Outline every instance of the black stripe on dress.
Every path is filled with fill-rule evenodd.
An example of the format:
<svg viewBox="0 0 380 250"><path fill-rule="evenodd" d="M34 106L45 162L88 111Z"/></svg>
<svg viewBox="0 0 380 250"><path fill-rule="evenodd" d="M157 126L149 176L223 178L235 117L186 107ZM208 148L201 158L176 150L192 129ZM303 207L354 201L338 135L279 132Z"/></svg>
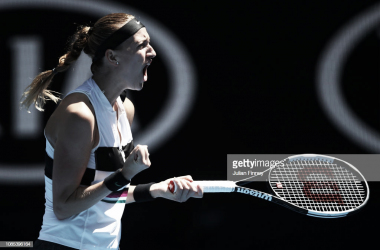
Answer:
<svg viewBox="0 0 380 250"><path fill-rule="evenodd" d="M94 169L86 168L85 172L81 180L81 183L79 184L83 185L90 186L93 181L94 181L95 177L95 171ZM52 180L53 170L53 166L54 160L48 156L48 155L45 151L45 176Z"/></svg>
<svg viewBox="0 0 380 250"><path fill-rule="evenodd" d="M95 153L96 170L113 172L120 168L123 168L124 162L123 156L122 156L121 152L118 147L98 147ZM122 147L123 152L124 150L125 158L127 158L134 147L133 145L133 141Z"/></svg>

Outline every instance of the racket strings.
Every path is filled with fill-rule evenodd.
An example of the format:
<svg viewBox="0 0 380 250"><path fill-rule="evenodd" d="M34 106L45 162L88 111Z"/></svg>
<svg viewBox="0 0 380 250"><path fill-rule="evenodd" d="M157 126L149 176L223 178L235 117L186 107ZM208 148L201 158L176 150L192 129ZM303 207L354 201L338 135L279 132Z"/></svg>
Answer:
<svg viewBox="0 0 380 250"><path fill-rule="evenodd" d="M272 170L270 176L270 185L277 195L289 202L309 210L322 211L344 211L356 208L365 201L366 193L362 183L359 178L350 171L343 167L336 164L321 160L297 160L295 161L287 161L282 167L278 167Z"/></svg>

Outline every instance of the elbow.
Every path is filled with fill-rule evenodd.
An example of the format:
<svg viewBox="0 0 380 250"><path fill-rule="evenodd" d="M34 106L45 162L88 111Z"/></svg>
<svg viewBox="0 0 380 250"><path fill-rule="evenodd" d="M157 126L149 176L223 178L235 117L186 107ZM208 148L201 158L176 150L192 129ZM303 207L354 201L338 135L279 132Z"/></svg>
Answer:
<svg viewBox="0 0 380 250"><path fill-rule="evenodd" d="M67 218L69 217L65 217L60 215L56 213L55 214L57 219L59 220L63 220Z"/></svg>
<svg viewBox="0 0 380 250"><path fill-rule="evenodd" d="M61 206L55 205L53 203L53 209L54 213L58 220L64 220L71 216L69 216L66 214L64 214L64 211Z"/></svg>

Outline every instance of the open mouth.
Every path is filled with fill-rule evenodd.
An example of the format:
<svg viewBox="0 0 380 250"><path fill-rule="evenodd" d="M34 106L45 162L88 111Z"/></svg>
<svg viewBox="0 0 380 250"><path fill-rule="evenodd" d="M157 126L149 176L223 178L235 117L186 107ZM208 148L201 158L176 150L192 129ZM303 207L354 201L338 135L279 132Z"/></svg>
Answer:
<svg viewBox="0 0 380 250"><path fill-rule="evenodd" d="M143 68L144 82L146 82L148 80L147 69L149 66L149 64L147 65Z"/></svg>

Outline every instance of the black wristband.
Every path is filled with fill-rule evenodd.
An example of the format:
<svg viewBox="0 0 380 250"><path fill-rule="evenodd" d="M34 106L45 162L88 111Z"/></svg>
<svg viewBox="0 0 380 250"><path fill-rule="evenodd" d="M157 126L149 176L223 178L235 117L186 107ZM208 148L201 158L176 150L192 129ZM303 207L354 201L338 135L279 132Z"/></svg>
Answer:
<svg viewBox="0 0 380 250"><path fill-rule="evenodd" d="M123 187L124 186L130 183L130 180L128 180L124 177L122 173L122 169L119 169L115 171L115 172L104 179L104 183L107 188L111 191L116 191Z"/></svg>
<svg viewBox="0 0 380 250"><path fill-rule="evenodd" d="M150 192L150 187L154 184L156 184L153 181L152 183L144 184L140 184L136 186L133 192L133 195L135 202L145 202L154 200L156 198L153 198Z"/></svg>

